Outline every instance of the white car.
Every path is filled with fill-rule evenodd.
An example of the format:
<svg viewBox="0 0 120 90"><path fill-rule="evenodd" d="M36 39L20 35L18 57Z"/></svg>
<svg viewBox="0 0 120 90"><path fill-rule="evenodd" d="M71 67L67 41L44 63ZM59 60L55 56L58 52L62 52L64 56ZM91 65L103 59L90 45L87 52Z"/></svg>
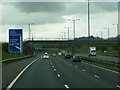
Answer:
<svg viewBox="0 0 120 90"><path fill-rule="evenodd" d="M48 54L44 54L42 58L45 59L49 59L49 55Z"/></svg>
<svg viewBox="0 0 120 90"><path fill-rule="evenodd" d="M53 57L56 57L56 54L52 54Z"/></svg>

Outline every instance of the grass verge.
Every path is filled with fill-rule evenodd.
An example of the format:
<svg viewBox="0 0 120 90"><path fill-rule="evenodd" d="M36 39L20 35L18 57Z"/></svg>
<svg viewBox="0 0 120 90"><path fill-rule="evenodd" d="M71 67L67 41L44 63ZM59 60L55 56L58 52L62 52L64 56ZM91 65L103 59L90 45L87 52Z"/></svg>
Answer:
<svg viewBox="0 0 120 90"><path fill-rule="evenodd" d="M21 57L26 56L25 54L12 54L4 52L2 52L2 60L8 59Z"/></svg>

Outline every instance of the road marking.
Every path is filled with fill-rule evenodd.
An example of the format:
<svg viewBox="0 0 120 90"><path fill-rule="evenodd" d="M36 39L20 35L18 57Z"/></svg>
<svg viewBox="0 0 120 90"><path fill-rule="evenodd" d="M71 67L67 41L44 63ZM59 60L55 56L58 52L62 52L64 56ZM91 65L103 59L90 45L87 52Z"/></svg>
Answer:
<svg viewBox="0 0 120 90"><path fill-rule="evenodd" d="M115 71L102 67L94 65L84 62L83 63L90 65L94 67L96 67L109 71L119 74L119 72Z"/></svg>
<svg viewBox="0 0 120 90"><path fill-rule="evenodd" d="M57 74L58 77L61 77L59 76L61 75Z"/></svg>
<svg viewBox="0 0 120 90"><path fill-rule="evenodd" d="M120 85L116 85L116 87L120 88Z"/></svg>
<svg viewBox="0 0 120 90"><path fill-rule="evenodd" d="M56 69L53 70L56 71Z"/></svg>
<svg viewBox="0 0 120 90"><path fill-rule="evenodd" d="M77 68L78 68L78 66L74 66Z"/></svg>
<svg viewBox="0 0 120 90"><path fill-rule="evenodd" d="M99 78L101 78L99 76L95 75L94 76L94 77Z"/></svg>
<svg viewBox="0 0 120 90"><path fill-rule="evenodd" d="M33 61L24 68L16 77L9 85L6 90L9 88L9 89L12 88L12 87L15 83L26 70L36 61L38 60L36 59Z"/></svg>
<svg viewBox="0 0 120 90"><path fill-rule="evenodd" d="M81 71L85 71L87 70L83 70Z"/></svg>
<svg viewBox="0 0 120 90"><path fill-rule="evenodd" d="M54 67L53 64L52 67Z"/></svg>
<svg viewBox="0 0 120 90"><path fill-rule="evenodd" d="M64 86L69 89L69 86L65 84Z"/></svg>

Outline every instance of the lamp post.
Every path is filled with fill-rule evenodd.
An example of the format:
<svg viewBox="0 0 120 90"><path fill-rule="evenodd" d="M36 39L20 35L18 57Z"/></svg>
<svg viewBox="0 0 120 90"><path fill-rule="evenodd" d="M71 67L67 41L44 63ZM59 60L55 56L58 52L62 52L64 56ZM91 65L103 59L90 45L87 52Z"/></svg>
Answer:
<svg viewBox="0 0 120 90"><path fill-rule="evenodd" d="M64 34L63 36L64 32L61 32L62 36L62 41L64 38Z"/></svg>
<svg viewBox="0 0 120 90"><path fill-rule="evenodd" d="M66 40L66 32L64 32L64 40Z"/></svg>
<svg viewBox="0 0 120 90"><path fill-rule="evenodd" d="M120 35L119 28L119 24L112 24L117 26L117 38L116 36L117 40L118 49L117 47L118 51L118 58L120 54L120 50L119 39L119 33ZM118 60L118 62L119 62L119 61Z"/></svg>
<svg viewBox="0 0 120 90"><path fill-rule="evenodd" d="M119 36L119 28L118 24L112 24L117 26L117 35L115 36Z"/></svg>
<svg viewBox="0 0 120 90"><path fill-rule="evenodd" d="M63 27L68 29L68 41L69 39L69 29L73 27Z"/></svg>
<svg viewBox="0 0 120 90"><path fill-rule="evenodd" d="M72 54L75 55L75 22L81 20L79 19L68 19L69 21L73 21L73 42L74 40L73 44L72 49Z"/></svg>
<svg viewBox="0 0 120 90"><path fill-rule="evenodd" d="M33 55L33 43L31 41L30 44L28 48L29 50L29 54L32 55ZM29 39L31 40L32 39L31 34L31 29L30 25L33 24L34 26L34 23L30 23L28 24L29 32Z"/></svg>
<svg viewBox="0 0 120 90"><path fill-rule="evenodd" d="M68 19L70 22L72 20L73 22L73 40L75 40L75 27L76 21L79 21L80 19Z"/></svg>
<svg viewBox="0 0 120 90"><path fill-rule="evenodd" d="M101 30L101 40L103 37L103 32Z"/></svg>
<svg viewBox="0 0 120 90"><path fill-rule="evenodd" d="M103 28L106 29L108 30L108 39L109 37L109 28Z"/></svg>
<svg viewBox="0 0 120 90"><path fill-rule="evenodd" d="M32 42L34 40L34 36L32 32Z"/></svg>
<svg viewBox="0 0 120 90"><path fill-rule="evenodd" d="M88 50L89 54L88 52L89 55L89 59L90 57L90 16L89 12L90 14L89 5L89 0L88 1L88 39L89 37L88 43L89 41L88 46Z"/></svg>
<svg viewBox="0 0 120 90"><path fill-rule="evenodd" d="M31 29L30 25L33 24L34 26L34 23L30 23L29 25L28 23L29 33L29 39L31 39Z"/></svg>

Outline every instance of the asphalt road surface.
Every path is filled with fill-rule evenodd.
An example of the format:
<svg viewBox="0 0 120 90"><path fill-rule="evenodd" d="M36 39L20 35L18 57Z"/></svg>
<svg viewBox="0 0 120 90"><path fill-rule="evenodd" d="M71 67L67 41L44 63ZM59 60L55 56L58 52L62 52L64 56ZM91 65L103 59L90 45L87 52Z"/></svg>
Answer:
<svg viewBox="0 0 120 90"><path fill-rule="evenodd" d="M90 65L82 62L72 62L72 61L68 59L64 59L62 56L52 57L51 55L50 59L42 59L40 55L35 62L28 68L25 71L18 79L19 80L16 80L15 84L13 84L12 88L120 88L120 86L118 82L119 76L120 74L116 72L107 70L105 69L93 66Z"/></svg>
<svg viewBox="0 0 120 90"><path fill-rule="evenodd" d="M31 62L37 58L40 57L39 55L35 57L34 57L21 60L15 61L17 62L7 63L3 63L2 66L2 88L7 88L7 87L18 74L19 73Z"/></svg>

